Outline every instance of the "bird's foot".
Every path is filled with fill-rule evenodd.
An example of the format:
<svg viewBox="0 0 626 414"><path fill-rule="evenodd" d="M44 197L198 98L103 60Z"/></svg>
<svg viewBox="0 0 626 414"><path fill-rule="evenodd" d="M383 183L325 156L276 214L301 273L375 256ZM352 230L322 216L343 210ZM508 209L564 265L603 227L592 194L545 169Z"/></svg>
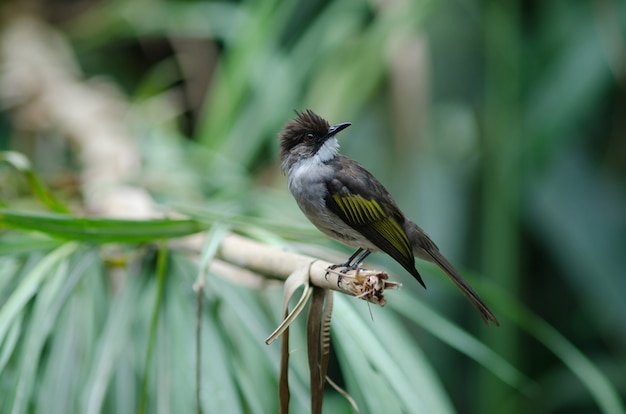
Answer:
<svg viewBox="0 0 626 414"><path fill-rule="evenodd" d="M334 270L338 268L346 268L351 267L351 261L349 260L346 261L338 264L329 265L327 269L330 270ZM342 273L345 273L343 270Z"/></svg>
<svg viewBox="0 0 626 414"><path fill-rule="evenodd" d="M352 271L358 269L360 265L360 263L355 263L353 264L343 264L336 266L338 267L342 267L344 268L340 270L339 273L344 274L349 273L347 272Z"/></svg>
<svg viewBox="0 0 626 414"><path fill-rule="evenodd" d="M328 280L328 273L332 270L339 268L344 268L339 271L338 280L338 286L342 279L341 274L345 274L350 271L358 269L361 263L371 252L370 250L366 250L363 252L364 248L359 248L344 262L338 264L330 265L327 269L325 276L326 280Z"/></svg>
<svg viewBox="0 0 626 414"><path fill-rule="evenodd" d="M328 274L338 268L343 268L337 272L337 286L340 286L344 275L350 271L358 269L359 263L350 264L349 262L343 262L345 263L336 264L328 266L327 271L325 275L326 280L328 280Z"/></svg>
<svg viewBox="0 0 626 414"><path fill-rule="evenodd" d="M347 268L351 266L351 261L350 259L342 263L336 264L331 265L327 267L327 272L326 270L325 278L328 279L328 276L329 272L338 268ZM344 269L339 272L345 274L346 272Z"/></svg>
<svg viewBox="0 0 626 414"><path fill-rule="evenodd" d="M340 267L345 267L345 265L343 264L335 264L327 267L325 275L325 279L328 280L328 276L331 272ZM338 287L341 281L342 278L339 274L337 283ZM342 273L344 272L339 272Z"/></svg>

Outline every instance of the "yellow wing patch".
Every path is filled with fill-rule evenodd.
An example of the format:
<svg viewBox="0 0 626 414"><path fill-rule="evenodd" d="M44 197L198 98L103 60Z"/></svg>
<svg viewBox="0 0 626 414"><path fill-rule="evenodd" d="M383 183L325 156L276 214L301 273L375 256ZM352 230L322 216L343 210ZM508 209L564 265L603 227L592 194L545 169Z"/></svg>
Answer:
<svg viewBox="0 0 626 414"><path fill-rule="evenodd" d="M375 221L382 220L386 218L384 213L377 202L374 200L367 200L359 195L344 197L335 194L333 197L335 201L347 218L354 224L361 225Z"/></svg>
<svg viewBox="0 0 626 414"><path fill-rule="evenodd" d="M413 257L409 240L404 231L393 217L388 217L383 211L379 204L374 200L368 200L359 195L353 195L345 197L336 194L332 196L336 203L344 214L351 225L361 226L365 225L369 226L387 242L391 244L402 256L409 258Z"/></svg>

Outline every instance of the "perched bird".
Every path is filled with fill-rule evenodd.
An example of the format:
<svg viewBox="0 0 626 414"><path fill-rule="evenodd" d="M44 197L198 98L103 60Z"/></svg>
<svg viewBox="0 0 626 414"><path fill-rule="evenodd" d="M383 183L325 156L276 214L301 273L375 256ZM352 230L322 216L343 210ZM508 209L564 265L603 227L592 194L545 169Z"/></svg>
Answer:
<svg viewBox="0 0 626 414"><path fill-rule="evenodd" d="M356 269L370 253L381 250L389 255L401 265L425 288L424 282L415 266L415 257L436 263L450 278L476 308L486 323L491 322L498 326L498 320L473 289L440 252L438 248L428 235L402 212L386 189L376 178L357 162L338 153L339 145L335 135L352 124L346 122L331 126L327 121L310 110L302 112L296 111L297 117L286 124L279 135L281 167L288 177L288 187L306 217L324 234L347 245L357 248L356 252L344 263L332 266L332 268L345 267L344 271Z"/></svg>

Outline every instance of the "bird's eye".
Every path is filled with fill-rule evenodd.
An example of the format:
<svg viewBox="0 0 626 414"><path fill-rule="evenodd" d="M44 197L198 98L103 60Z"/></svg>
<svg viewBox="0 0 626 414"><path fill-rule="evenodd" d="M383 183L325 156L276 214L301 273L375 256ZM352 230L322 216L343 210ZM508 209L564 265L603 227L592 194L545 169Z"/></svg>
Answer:
<svg viewBox="0 0 626 414"><path fill-rule="evenodd" d="M315 137L316 136L312 133L307 133L305 136L306 139L310 141L312 141Z"/></svg>

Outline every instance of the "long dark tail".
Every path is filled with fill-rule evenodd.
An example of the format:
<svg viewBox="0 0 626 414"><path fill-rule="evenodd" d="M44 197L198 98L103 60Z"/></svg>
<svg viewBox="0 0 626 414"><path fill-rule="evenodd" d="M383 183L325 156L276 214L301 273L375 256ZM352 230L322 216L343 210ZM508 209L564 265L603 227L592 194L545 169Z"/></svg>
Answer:
<svg viewBox="0 0 626 414"><path fill-rule="evenodd" d="M499 322L491 311L479 296L467 282L459 273L438 250L433 251L427 251L433 262L437 264L448 276L474 306L478 311L485 322L486 323L492 322L497 326L499 326Z"/></svg>
<svg viewBox="0 0 626 414"><path fill-rule="evenodd" d="M479 312L485 323L491 322L499 327L499 322L491 311L479 296L460 274L441 253L433 241L426 235L424 231L411 221L407 219L405 223L405 230L411 242L415 256L425 260L433 262L437 264L460 290Z"/></svg>

